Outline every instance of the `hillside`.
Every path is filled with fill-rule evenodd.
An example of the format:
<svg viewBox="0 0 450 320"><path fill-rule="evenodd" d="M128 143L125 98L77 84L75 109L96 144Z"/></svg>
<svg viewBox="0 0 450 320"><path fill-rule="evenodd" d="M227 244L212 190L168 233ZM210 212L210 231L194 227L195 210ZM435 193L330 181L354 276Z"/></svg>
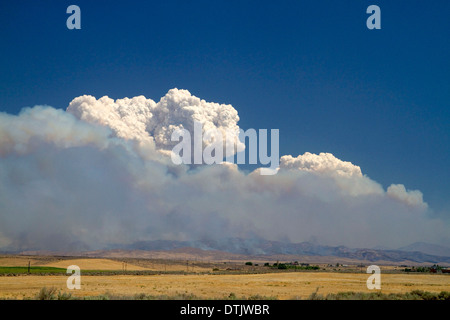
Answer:
<svg viewBox="0 0 450 320"><path fill-rule="evenodd" d="M125 258L172 259L222 261L233 260L246 260L251 259L260 261L295 260L307 262L326 263L338 262L343 263L356 263L360 262L367 263L390 264L431 264L450 265L450 256L429 254L418 251L370 249L362 248L350 248L343 246L324 246L308 242L294 243L287 243L276 241L230 238L219 241L206 240L198 241L173 241L165 240L139 242L124 246L102 250L78 252L54 252L53 254L63 255L111 258ZM49 251L28 251L21 254L49 254Z"/></svg>
<svg viewBox="0 0 450 320"><path fill-rule="evenodd" d="M432 255L441 256L450 256L450 248L438 245L421 242L417 242L410 245L403 247L402 247L397 250L412 252L416 251L419 252Z"/></svg>

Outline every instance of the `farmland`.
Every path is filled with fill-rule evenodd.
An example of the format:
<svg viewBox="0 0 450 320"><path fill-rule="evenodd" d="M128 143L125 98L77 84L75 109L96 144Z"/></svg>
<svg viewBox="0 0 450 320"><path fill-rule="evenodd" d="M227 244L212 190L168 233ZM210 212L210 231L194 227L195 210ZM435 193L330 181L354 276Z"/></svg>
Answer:
<svg viewBox="0 0 450 320"><path fill-rule="evenodd" d="M438 274L405 272L397 266L381 266L382 290L368 290L366 284L368 275L362 267L347 265L343 266L319 265L317 270L294 268L281 270L261 263L224 262L169 260L131 259L126 260L71 257L47 257L1 256L0 261L0 299L34 299L43 287L54 288L60 292L69 293L74 297L83 298L106 295L113 296L126 296L147 295L163 297L185 296L193 296L200 299L223 299L233 297L246 299L252 297L282 299L307 299L314 292L324 295L350 291L368 293L376 291L386 294L395 293L403 293L419 290L437 293L450 290L450 274ZM81 290L68 290L66 284L68 276L65 269L70 265L78 265L81 270ZM28 274L28 263L31 267Z"/></svg>

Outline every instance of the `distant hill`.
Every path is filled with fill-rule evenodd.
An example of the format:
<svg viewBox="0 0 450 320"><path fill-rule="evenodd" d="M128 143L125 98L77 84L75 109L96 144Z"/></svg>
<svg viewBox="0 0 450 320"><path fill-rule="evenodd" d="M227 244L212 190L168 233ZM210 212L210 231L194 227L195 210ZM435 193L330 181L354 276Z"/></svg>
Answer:
<svg viewBox="0 0 450 320"><path fill-rule="evenodd" d="M424 242L417 242L407 246L399 248L398 250L412 252L416 251L419 252L432 255L449 257L450 255L450 248L444 246L426 243Z"/></svg>
<svg viewBox="0 0 450 320"><path fill-rule="evenodd" d="M386 264L416 264L439 264L445 266L450 266L450 252L448 248L424 243L417 243L396 250L357 248L350 248L343 246L327 246L309 242L293 243L255 239L228 238L220 240L174 241L170 240L142 241L127 245L120 245L112 246L103 250L76 252L56 252L52 254L68 256L80 256L118 258L145 258L158 259L243 260L249 258L261 260L301 260L306 262L327 263L339 262L344 263L356 262ZM50 255L53 253L46 251L27 251L20 254L35 255Z"/></svg>
<svg viewBox="0 0 450 320"><path fill-rule="evenodd" d="M417 250L388 250L357 248L350 248L343 246L328 246L320 245L308 242L294 243L289 243L256 239L226 238L219 241L215 240L181 241L146 241L134 243L124 248L130 250L147 250L151 251L172 250L183 248L195 248L210 251L233 253L234 254L252 256L269 256L280 255L303 256L324 256L344 258L363 261L385 261L396 262L409 261L419 263L443 263L450 264L450 253L440 250L438 246L435 251L440 254L428 254L432 247L428 247L428 251L424 252Z"/></svg>

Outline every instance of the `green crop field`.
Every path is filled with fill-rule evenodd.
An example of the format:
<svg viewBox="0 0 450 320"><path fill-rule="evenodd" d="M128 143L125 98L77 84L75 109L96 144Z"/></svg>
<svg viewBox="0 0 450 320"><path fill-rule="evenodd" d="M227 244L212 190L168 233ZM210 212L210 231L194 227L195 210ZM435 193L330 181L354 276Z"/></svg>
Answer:
<svg viewBox="0 0 450 320"><path fill-rule="evenodd" d="M34 266L30 267L29 273L28 271L28 267L19 267L15 266L11 267L5 266L0 266L0 275L17 274L29 274L27 273L34 274L66 274L67 269L54 267L40 266Z"/></svg>

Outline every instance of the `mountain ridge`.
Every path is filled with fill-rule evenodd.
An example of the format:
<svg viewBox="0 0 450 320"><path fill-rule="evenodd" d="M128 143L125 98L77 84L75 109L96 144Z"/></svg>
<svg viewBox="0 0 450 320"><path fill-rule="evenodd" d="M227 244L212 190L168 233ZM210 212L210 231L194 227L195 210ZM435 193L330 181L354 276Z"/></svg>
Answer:
<svg viewBox="0 0 450 320"><path fill-rule="evenodd" d="M335 246L321 245L310 242L290 243L258 239L227 238L219 241L215 240L179 241L164 240L150 241L140 241L124 247L123 249L155 251L156 250L174 250L182 248L196 248L208 251L212 250L250 256L292 255L311 256L332 256L357 260L374 261L387 261L398 262L406 260L419 263L425 262L432 263L450 263L450 253L447 255L435 255L415 250L374 249L362 248L351 248L344 246Z"/></svg>
<svg viewBox="0 0 450 320"><path fill-rule="evenodd" d="M410 250L402 250L358 248L351 248L344 246L334 246L322 245L311 242L290 243L286 242L257 239L227 238L219 241L207 239L192 241L163 240L147 241L140 241L125 245L115 245L99 250L56 252L34 250L22 251L21 254L30 255L75 255L91 257L126 257L184 259L187 257L191 259L240 260L246 259L251 257L257 259L293 259L298 260L298 258L325 262L329 260L362 261L370 263L391 263L400 264L404 262L416 264L441 264L450 265L450 255L434 255L415 250L419 246L407 246ZM433 245L427 244L430 251ZM437 246L439 250L446 247Z"/></svg>
<svg viewBox="0 0 450 320"><path fill-rule="evenodd" d="M398 250L405 251L411 251L409 252L415 251L438 256L450 256L450 248L440 245L432 244L424 242L416 242L409 245L402 247L398 248Z"/></svg>

